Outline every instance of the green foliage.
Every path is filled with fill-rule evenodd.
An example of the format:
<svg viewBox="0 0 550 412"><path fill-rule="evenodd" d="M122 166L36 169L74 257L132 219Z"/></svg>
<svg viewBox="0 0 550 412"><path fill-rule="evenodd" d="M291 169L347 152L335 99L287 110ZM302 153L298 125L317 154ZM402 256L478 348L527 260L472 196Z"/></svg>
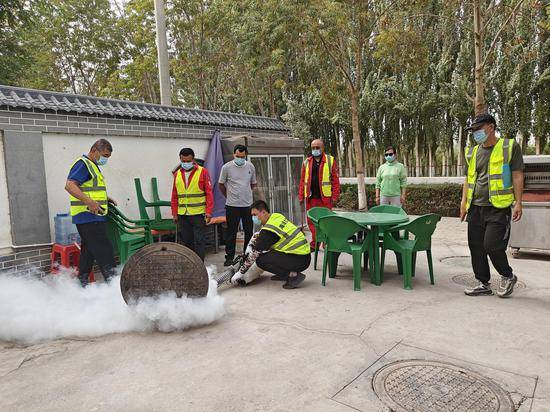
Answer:
<svg viewBox="0 0 550 412"><path fill-rule="evenodd" d="M411 185L407 187L407 201L404 208L407 213L413 215L421 215L431 213L436 213L442 216L459 217L460 205L462 194L462 185L458 184L434 184L432 185ZM357 185L342 185L342 190L340 198L336 206L337 207L349 210L356 210L358 206L357 189ZM369 209L375 205L375 190L374 185L368 185L366 188Z"/></svg>

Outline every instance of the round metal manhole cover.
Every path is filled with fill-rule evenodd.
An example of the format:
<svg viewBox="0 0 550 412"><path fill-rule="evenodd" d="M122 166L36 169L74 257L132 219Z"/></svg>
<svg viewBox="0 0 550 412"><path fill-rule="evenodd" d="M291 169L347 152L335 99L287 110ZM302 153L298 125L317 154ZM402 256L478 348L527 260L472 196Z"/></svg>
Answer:
<svg viewBox="0 0 550 412"><path fill-rule="evenodd" d="M471 265L471 260L470 256L448 256L450 257L445 257L441 259L440 258L440 262L445 263L445 264L457 267L470 267Z"/></svg>
<svg viewBox="0 0 550 412"><path fill-rule="evenodd" d="M514 410L514 405L509 395L501 388L489 379L469 370L450 364L442 362L419 360L406 360L392 363L378 370L373 377L373 388L378 397L393 411L400 412L417 411L434 412L438 411L483 412L501 412Z"/></svg>
<svg viewBox="0 0 550 412"><path fill-rule="evenodd" d="M184 295L192 297L201 297L207 295L209 284L208 273L203 262L190 248L174 243L160 242L143 247L129 258L123 269L120 282L121 292L126 303L130 304L143 297L157 296L170 291L175 292L178 298Z"/></svg>
<svg viewBox="0 0 550 412"><path fill-rule="evenodd" d="M456 275L452 277L452 281L457 284L462 286L469 287L473 287L477 286L479 282L478 282L473 275L467 274L459 274L461 275ZM521 290L526 288L526 284L523 282L518 280L513 290ZM494 291L498 290L500 281L497 277L497 279L491 282L491 289Z"/></svg>

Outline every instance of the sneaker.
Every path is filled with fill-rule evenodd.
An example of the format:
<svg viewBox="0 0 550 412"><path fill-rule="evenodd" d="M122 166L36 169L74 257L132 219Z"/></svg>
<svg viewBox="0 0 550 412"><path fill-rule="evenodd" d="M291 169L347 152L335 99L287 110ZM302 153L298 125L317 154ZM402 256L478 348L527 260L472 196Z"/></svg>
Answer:
<svg viewBox="0 0 550 412"><path fill-rule="evenodd" d="M507 297L512 294L514 287L517 282L517 276L513 275L512 277L501 277L501 279L498 291L497 290L497 294L500 298L504 298Z"/></svg>
<svg viewBox="0 0 550 412"><path fill-rule="evenodd" d="M233 259L229 259L227 257L224 263L224 267L226 267L233 266L234 262L234 260Z"/></svg>
<svg viewBox="0 0 550 412"><path fill-rule="evenodd" d="M293 277L289 277L287 281L283 286L284 289L292 289L297 288L299 284L301 284L306 277L303 273L298 273L297 275Z"/></svg>
<svg viewBox="0 0 550 412"><path fill-rule="evenodd" d="M469 296L488 295L493 295L493 292L490 286L490 283L485 284L481 282L476 286L471 288L464 289L464 293Z"/></svg>

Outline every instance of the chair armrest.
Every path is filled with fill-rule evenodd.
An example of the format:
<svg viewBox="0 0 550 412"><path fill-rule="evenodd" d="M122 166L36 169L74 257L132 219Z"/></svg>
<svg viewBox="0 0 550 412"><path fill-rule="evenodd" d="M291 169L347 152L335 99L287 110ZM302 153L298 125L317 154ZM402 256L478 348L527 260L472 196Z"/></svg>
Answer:
<svg viewBox="0 0 550 412"><path fill-rule="evenodd" d="M170 201L166 201L160 200L161 201L146 202L145 205L147 207L166 206L171 206L171 202Z"/></svg>

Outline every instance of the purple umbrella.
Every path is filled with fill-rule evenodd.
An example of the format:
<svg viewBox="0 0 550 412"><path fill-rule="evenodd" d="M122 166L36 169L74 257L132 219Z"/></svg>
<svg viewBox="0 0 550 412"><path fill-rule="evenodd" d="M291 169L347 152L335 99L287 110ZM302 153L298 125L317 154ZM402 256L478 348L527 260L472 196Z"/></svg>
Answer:
<svg viewBox="0 0 550 412"><path fill-rule="evenodd" d="M225 198L219 188L218 182L222 167L224 163L221 146L221 138L219 130L216 130L213 134L204 165L208 171L210 176L213 188L214 204L212 215L212 217L220 217L225 216Z"/></svg>

